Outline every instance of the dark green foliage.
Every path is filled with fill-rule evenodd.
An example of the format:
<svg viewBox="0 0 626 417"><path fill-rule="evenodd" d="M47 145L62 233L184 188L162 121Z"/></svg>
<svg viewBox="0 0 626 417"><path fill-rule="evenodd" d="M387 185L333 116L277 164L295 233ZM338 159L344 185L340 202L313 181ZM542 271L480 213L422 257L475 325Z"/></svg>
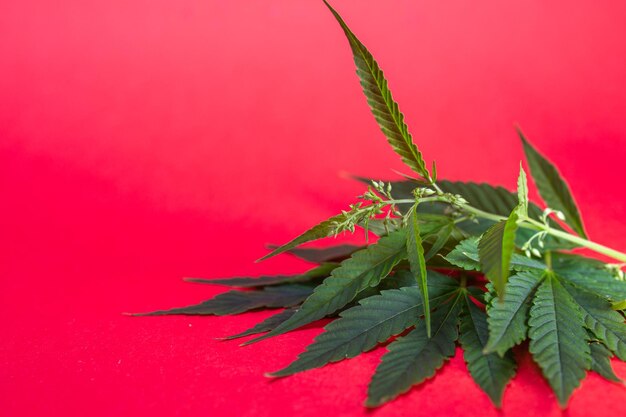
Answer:
<svg viewBox="0 0 626 417"><path fill-rule="evenodd" d="M623 316L611 308L611 304L606 300L592 293L581 290L571 286L566 287L575 300L583 312L583 317L586 327L592 332L595 337L601 341L617 356L622 360L626 360L626 327Z"/></svg>
<svg viewBox="0 0 626 417"><path fill-rule="evenodd" d="M414 210L410 217L409 224L407 228L407 253L411 272L416 278L422 297L422 301L424 305L424 317L427 334L430 338L431 331L429 298L427 280L426 261L424 255L424 250L421 237L417 212Z"/></svg>
<svg viewBox="0 0 626 417"><path fill-rule="evenodd" d="M470 373L475 381L485 392L496 406L500 407L504 389L515 373L516 365L510 351L502 357L494 353L487 354L483 352L489 337L486 313L474 304L469 297L465 295L465 304L461 319L460 332L460 341L464 351L464 356Z"/></svg>
<svg viewBox="0 0 626 417"><path fill-rule="evenodd" d="M479 259L478 246L479 239L476 237L463 240L449 253L444 258L452 264L467 270L472 270L479 271L481 267ZM542 262L536 260L513 252L511 259L510 269L516 271L542 271L546 269L546 265Z"/></svg>
<svg viewBox="0 0 626 417"><path fill-rule="evenodd" d="M530 168L532 176L541 196L549 207L562 212L565 216L565 221L581 236L586 237L581 217L578 209L570 190L568 186L559 173L555 166L544 157L529 143L520 130L518 130Z"/></svg>
<svg viewBox="0 0 626 417"><path fill-rule="evenodd" d="M285 321L291 317L297 310L293 308L290 308L271 316L249 329L240 333L223 338L227 340L239 338L260 333L266 332L272 330Z"/></svg>
<svg viewBox="0 0 626 417"><path fill-rule="evenodd" d="M136 314L146 316L169 315L229 315L236 314L263 307L272 308L288 307L296 305L300 303L313 293L313 288L309 286L297 285L294 284L281 286L269 287L253 291L231 291L218 295L212 299L195 305L152 312Z"/></svg>
<svg viewBox="0 0 626 417"><path fill-rule="evenodd" d="M322 222L308 230L284 245L278 247L268 254L259 259L260 261L265 260L277 255L291 250L304 243L330 236L332 236L335 232L337 223L343 222L346 218L346 214L340 214Z"/></svg>
<svg viewBox="0 0 626 417"><path fill-rule="evenodd" d="M260 287L285 284L290 283L306 283L319 278L329 277L330 273L339 265L334 263L325 263L302 274L297 275L281 276L243 277L221 278L212 279L190 278L185 278L185 281L195 283L215 285L221 285L237 287Z"/></svg>
<svg viewBox="0 0 626 417"><path fill-rule="evenodd" d="M508 279L512 255L515 248L515 233L517 229L517 223L518 215L514 210L506 221L502 221L497 223L493 226L481 237L478 245L479 257L481 269L493 284L496 291L501 298L504 294L505 285Z"/></svg>
<svg viewBox="0 0 626 417"><path fill-rule="evenodd" d="M304 260L315 263L320 264L332 262L340 262L347 258L356 251L363 248L362 246L343 244L345 245L340 245L321 248L299 248L297 247L287 251L286 252ZM277 247L271 245L270 249L276 249Z"/></svg>
<svg viewBox="0 0 626 417"><path fill-rule="evenodd" d="M591 369L609 381L622 383L622 381L614 372L610 361L613 355L605 346L600 343L590 343L591 361Z"/></svg>
<svg viewBox="0 0 626 417"><path fill-rule="evenodd" d="M610 272L594 262L590 262L584 258L567 256L554 262L553 268L558 275L577 286L604 298L614 301L619 301L626 300L626 281L616 279Z"/></svg>
<svg viewBox="0 0 626 417"><path fill-rule="evenodd" d="M392 147L400 156L405 164L423 178L430 180L431 176L426 167L422 155L413 141L404 120L404 116L400 111L398 105L393 99L386 80L381 69L369 51L356 37L348 27L338 13L325 1L326 4L341 26L349 42L357 69L357 74L360 80L362 88L375 119Z"/></svg>
<svg viewBox="0 0 626 417"><path fill-rule="evenodd" d="M579 385L591 363L589 346L586 340L583 315L579 307L553 273L547 273L543 281L538 288L530 310L529 329L530 344L529 349L534 359L542 369L544 375L553 389L561 405L566 406L570 396L575 388Z"/></svg>
<svg viewBox="0 0 626 417"><path fill-rule="evenodd" d="M433 328L431 338L427 336L425 323L421 320L409 334L394 341L388 347L388 352L383 356L380 364L376 370L368 389L367 407L377 406L389 401L408 390L412 385L417 384L434 375L436 371L443 365L444 361L452 356L455 350L455 342L458 337L458 319L463 297L463 291L458 291L454 298L434 312L432 318Z"/></svg>
<svg viewBox="0 0 626 417"><path fill-rule="evenodd" d="M458 338L472 379L500 407L506 386L516 371L511 349L529 338L529 350L563 407L589 369L612 381L620 381L611 368L612 355L626 361L626 326L622 309L626 309L626 281L620 265L611 265L567 251L581 246L626 264L626 254L587 240L579 211L568 187L554 166L522 136L531 176L548 207L545 212L528 199L528 184L525 171L520 167L516 193L495 185L438 180L434 163L429 172L377 62L334 9L326 3L348 40L364 94L374 116L391 147L419 178L388 183L366 180L370 187L346 210L271 251L263 260L284 252L319 265L304 274L188 281L249 288L243 291L228 291L200 304L140 315L164 315L177 314L216 315L235 314L261 308L287 308L227 340L267 332L243 344L274 337L324 318L332 320L296 360L270 376L286 376L356 356L383 343L390 343L369 384L366 406L375 407L387 402L434 375L455 352ZM362 246L340 245L316 249L299 247L307 242L352 231L357 227L367 229L372 240Z"/></svg>
<svg viewBox="0 0 626 417"><path fill-rule="evenodd" d="M507 217L518 205L518 194L510 192L504 188L484 183L439 180L437 183L444 192L461 196L472 206L478 209L489 213ZM492 219L475 218L457 224L458 228L471 235L480 235L495 223ZM413 189L423 184L416 181L407 180L403 181L392 182L392 196L397 199L411 198ZM575 247L577 245L548 235L545 241L545 249L566 249ZM440 202L420 203L419 211L431 213L442 213L447 206ZM528 216L536 221L542 218L542 211L537 204L528 201ZM517 232L516 241L521 245L533 234L531 230L523 229ZM551 227L562 230L558 224L550 222ZM406 204L399 207L408 209L411 205Z"/></svg>
<svg viewBox="0 0 626 417"><path fill-rule="evenodd" d="M485 347L485 352L497 352L501 357L514 346L526 339L527 333L527 323L531 304L531 300L536 287L540 280L540 276L532 273L528 273L520 272L510 278L506 290L506 298L504 301L492 300L488 311L489 333L489 340Z"/></svg>
<svg viewBox="0 0 626 417"><path fill-rule="evenodd" d="M313 293L303 304L293 316L266 335L253 341L257 341L293 330L333 313L353 300L359 292L369 287L375 287L387 276L398 262L406 257L406 251L405 230L400 230L382 238L375 244L357 252L350 258L342 262L340 266L332 271L331 276L315 289Z"/></svg>
<svg viewBox="0 0 626 417"><path fill-rule="evenodd" d="M297 360L284 369L273 373L272 376L284 376L325 365L327 363L353 357L374 347L380 343L416 324L424 313L423 300L419 290L414 287L406 287L396 290L387 290L378 295L361 300L360 305L349 309L340 314L340 318L330 323L322 334L299 356ZM430 295L433 307L449 299L453 292L458 289L458 282L434 272L429 272L429 279Z"/></svg>

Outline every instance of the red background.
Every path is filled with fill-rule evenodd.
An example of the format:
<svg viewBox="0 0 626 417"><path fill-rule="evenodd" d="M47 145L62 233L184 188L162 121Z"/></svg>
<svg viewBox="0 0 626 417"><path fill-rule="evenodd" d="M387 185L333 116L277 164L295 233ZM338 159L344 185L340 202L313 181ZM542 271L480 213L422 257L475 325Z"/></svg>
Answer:
<svg viewBox="0 0 626 417"><path fill-rule="evenodd" d="M269 315L261 311L234 317L185 317L131 318L120 315L125 311L142 311L199 302L225 289L182 283L181 276L223 276L301 271L309 266L289 257L253 265L267 242L279 243L345 207L363 188L341 177L342 172L390 178L402 167L374 123L358 86L347 42L321 1L23 1L0 3L0 409L3 415L186 416L367 415L362 406L368 380L384 350L270 383L262 374L288 364L321 329L317 325L246 348L212 339L240 331ZM516 122L569 179L593 239L626 251L626 201L624 194L626 147L626 3L619 1L336 1L335 6L377 57L427 159L436 158L442 178L496 182L513 189L522 152L513 128ZM370 415L378 417L403 415L498 416L470 378L459 354L433 380ZM520 352L521 369L504 396L504 416L559 415L555 399L527 354ZM590 375L572 397L568 416L625 414L626 388ZM626 378L626 364L614 362L618 374Z"/></svg>

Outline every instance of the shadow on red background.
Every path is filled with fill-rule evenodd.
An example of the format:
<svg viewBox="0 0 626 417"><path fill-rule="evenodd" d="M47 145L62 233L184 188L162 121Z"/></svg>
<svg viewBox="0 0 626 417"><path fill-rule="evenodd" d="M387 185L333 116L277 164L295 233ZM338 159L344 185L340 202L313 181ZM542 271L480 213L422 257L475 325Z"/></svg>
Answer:
<svg viewBox="0 0 626 417"><path fill-rule="evenodd" d="M314 327L243 349L212 338L240 331L268 315L264 311L230 318L165 317L136 319L120 316L123 311L141 311L201 301L222 290L181 283L181 276L220 276L300 271L307 266L290 258L254 265L266 242L281 242L344 207L362 188L339 177L340 171L390 178L401 165L374 124L358 86L346 41L321 1L267 1L261 2L167 1L9 2L0 5L0 307L2 316L0 354L0 407L5 415L279 415L362 415L366 384L383 350L269 384L262 374L287 364L320 330ZM626 247L623 161L626 157L626 26L626 6L620 2L476 2L336 1L335 5L380 61L426 159L436 158L441 177L494 182L513 188L521 153L512 125L518 122L532 140L560 166L577 196L591 237L622 250ZM471 380L458 354L435 380L375 412L375 416L404 415L488 416L497 414ZM522 354L520 372L505 394L503 416L559 415L553 396L528 357ZM574 416L626 413L626 389L590 375L574 395L568 414ZM615 362L617 373L626 377L626 365Z"/></svg>

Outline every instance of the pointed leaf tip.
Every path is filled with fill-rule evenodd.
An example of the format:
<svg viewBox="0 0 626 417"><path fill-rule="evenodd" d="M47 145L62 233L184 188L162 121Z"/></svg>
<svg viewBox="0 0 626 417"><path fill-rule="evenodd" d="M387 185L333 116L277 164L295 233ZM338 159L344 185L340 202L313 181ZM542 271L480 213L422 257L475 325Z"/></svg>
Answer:
<svg viewBox="0 0 626 417"><path fill-rule="evenodd" d="M504 296L505 286L507 282L512 258L515 247L515 236L517 229L517 219L518 221L517 209L515 209L506 221L500 221L488 229L480 239L478 245L479 259L482 270L490 281L493 283L500 299Z"/></svg>
<svg viewBox="0 0 626 417"><path fill-rule="evenodd" d="M400 112L398 104L394 101L386 79L382 70L372 55L351 30L340 15L328 2L323 0L343 30L350 45L357 70L357 74L361 82L362 89L372 112L380 128L391 146L406 165L430 183L434 182L433 177L426 166L423 156L415 144L404 120L404 115Z"/></svg>
<svg viewBox="0 0 626 417"><path fill-rule="evenodd" d="M528 140L518 127L518 133L521 139L532 177L542 198L550 208L562 212L565 216L565 222L578 234L582 237L587 238L580 213L574 198L567 183L560 174L555 165L542 155L537 150Z"/></svg>
<svg viewBox="0 0 626 417"><path fill-rule="evenodd" d="M376 243L356 252L349 258L341 263L339 267L333 270L330 277L326 278L305 301L294 315L264 336L252 340L246 343L254 343L263 339L285 333L323 318L343 307L355 298L357 294L367 288L375 286L390 273L397 263L406 258L406 238L404 229L400 229L380 238Z"/></svg>
<svg viewBox="0 0 626 417"><path fill-rule="evenodd" d="M417 210L415 205L411 215L407 236L407 253L411 272L416 278L422 297L424 305L424 318L426 326L427 337L431 337L431 319L427 279L426 264L423 246L420 231Z"/></svg>

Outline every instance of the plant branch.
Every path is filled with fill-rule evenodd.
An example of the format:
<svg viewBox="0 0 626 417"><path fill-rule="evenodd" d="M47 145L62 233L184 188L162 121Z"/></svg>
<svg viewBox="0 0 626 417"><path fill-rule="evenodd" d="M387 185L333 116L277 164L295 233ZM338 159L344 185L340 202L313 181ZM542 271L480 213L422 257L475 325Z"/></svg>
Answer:
<svg viewBox="0 0 626 417"><path fill-rule="evenodd" d="M621 262L626 262L626 254L606 246L578 236L573 234L555 229L528 217L521 217L518 223L519 227L539 231L543 231L552 236L592 250L598 253L620 261ZM454 201L456 197L449 194L443 194L431 197L420 198L419 202L438 202L445 203L457 206L460 210L477 217L497 222L507 220L507 217L483 211L472 206L465 202ZM384 203L388 204L394 204L415 203L414 199L401 199L399 200L389 200Z"/></svg>

